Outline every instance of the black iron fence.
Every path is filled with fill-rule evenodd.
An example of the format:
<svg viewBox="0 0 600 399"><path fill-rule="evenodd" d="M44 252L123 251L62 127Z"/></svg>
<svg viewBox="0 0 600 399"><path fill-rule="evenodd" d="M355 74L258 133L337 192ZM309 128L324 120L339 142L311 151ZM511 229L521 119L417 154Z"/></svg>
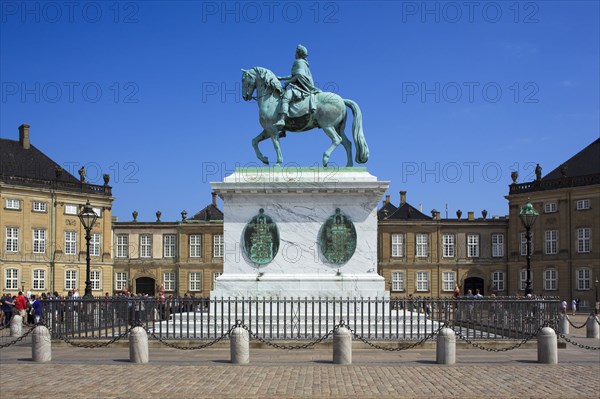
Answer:
<svg viewBox="0 0 600 399"><path fill-rule="evenodd" d="M181 298L167 299L136 297L116 297L93 299L47 300L43 302L41 321L48 326L54 338L85 339L111 339L124 333L133 325L143 325L161 339L214 339L223 335L239 320L264 339L305 340L321 337L342 321L357 334L367 339L392 340L419 340L447 324L469 339L521 339L535 332L546 323L555 321L560 309L560 300L556 298L544 298L528 299L511 297L442 299L298 298L259 299L239 298Z"/></svg>

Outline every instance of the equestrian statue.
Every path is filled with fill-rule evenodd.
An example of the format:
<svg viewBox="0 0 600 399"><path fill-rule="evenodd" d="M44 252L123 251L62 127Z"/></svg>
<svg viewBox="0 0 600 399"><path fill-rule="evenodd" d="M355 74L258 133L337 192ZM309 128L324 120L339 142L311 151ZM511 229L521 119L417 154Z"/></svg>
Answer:
<svg viewBox="0 0 600 399"><path fill-rule="evenodd" d="M304 46L298 45L296 51L296 57L290 76L279 77L266 68L258 67L243 71L242 80L243 100L248 101L255 98L259 108L259 118L263 131L252 140L253 147L259 160L268 165L268 158L261 153L258 144L266 139L271 138L277 157L276 166L281 166L283 161L279 141L281 137L285 137L286 132L302 132L320 127L333 142L323 154L322 165L327 167L332 151L340 144L344 146L347 156L346 167L353 167L352 152L352 143L344 133L347 115L346 106L351 109L354 117L352 129L356 150L356 163L367 163L369 151L362 129L362 116L359 106L353 100L345 99L334 93L320 91L314 84L307 60L308 52ZM285 89L280 81L287 82ZM252 96L256 89L256 97Z"/></svg>

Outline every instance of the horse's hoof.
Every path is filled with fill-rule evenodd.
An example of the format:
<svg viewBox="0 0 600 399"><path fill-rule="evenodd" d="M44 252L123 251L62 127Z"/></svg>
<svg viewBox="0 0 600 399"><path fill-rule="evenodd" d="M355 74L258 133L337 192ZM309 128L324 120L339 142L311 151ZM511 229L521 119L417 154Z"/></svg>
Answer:
<svg viewBox="0 0 600 399"><path fill-rule="evenodd" d="M269 163L268 158L264 158L260 160L264 163L262 164L269 165Z"/></svg>

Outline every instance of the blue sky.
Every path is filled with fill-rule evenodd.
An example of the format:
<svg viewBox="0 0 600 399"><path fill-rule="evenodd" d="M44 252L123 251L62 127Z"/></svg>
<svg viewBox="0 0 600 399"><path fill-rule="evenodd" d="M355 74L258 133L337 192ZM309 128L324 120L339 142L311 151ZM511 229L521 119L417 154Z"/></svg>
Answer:
<svg viewBox="0 0 600 399"><path fill-rule="evenodd" d="M241 68L267 67L279 75L289 75L297 43L307 46L312 74L318 86L356 101L362 109L365 133L371 156L366 168L379 179L391 181L389 193L396 204L401 190L408 190L408 201L428 214L434 208L453 217L457 209L500 215L508 214L506 199L511 171L519 170L519 181L532 180L535 163L541 163L544 175L597 138L600 132L600 52L599 5L598 1L466 2L262 2L140 2L38 2L2 1L0 8L0 137L18 140L18 125L30 123L32 144L74 173L83 164L91 181L102 185L102 173L109 173L116 198L112 212L121 220L130 220L132 210L138 210L140 220L151 221L159 209L163 220L178 220L182 209L193 215L210 202L210 181L219 181L238 165L258 165L249 141L260 132L257 104L241 100ZM321 130L291 134L281 141L285 165L317 166L330 141ZM345 155L341 146L333 153L332 163L344 166ZM266 140L260 149L274 160L272 144Z"/></svg>

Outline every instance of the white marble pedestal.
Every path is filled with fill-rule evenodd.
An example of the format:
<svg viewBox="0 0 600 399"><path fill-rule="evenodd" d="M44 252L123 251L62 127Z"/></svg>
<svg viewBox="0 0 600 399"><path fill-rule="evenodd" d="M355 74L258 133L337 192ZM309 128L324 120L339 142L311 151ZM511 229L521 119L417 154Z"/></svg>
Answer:
<svg viewBox="0 0 600 399"><path fill-rule="evenodd" d="M379 181L364 168L311 168L289 167L280 168L266 167L262 168L239 168L222 182L211 182L214 191L224 200L224 236L225 252L223 273L216 281L215 289L211 293L211 298L290 298L294 297L309 298L389 298L389 292L385 290L384 279L377 274L377 205L387 189L390 182ZM337 207L352 221L356 230L357 244L353 255L345 264L331 264L321 252L319 244L319 232L326 220L335 214ZM261 209L277 224L280 238L279 250L270 263L258 266L244 255L242 234L246 225Z"/></svg>

